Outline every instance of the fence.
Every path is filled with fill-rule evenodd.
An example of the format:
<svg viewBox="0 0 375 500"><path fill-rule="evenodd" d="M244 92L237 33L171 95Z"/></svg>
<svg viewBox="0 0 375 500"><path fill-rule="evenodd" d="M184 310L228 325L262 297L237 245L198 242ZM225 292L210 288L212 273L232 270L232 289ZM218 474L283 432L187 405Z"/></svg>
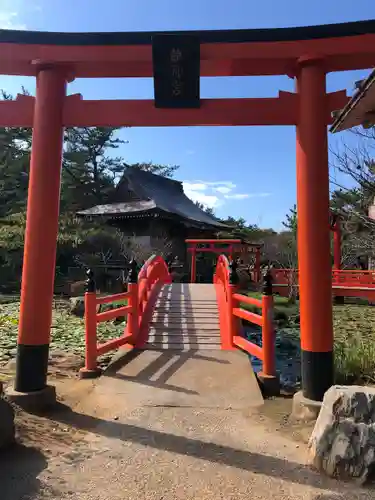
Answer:
<svg viewBox="0 0 375 500"><path fill-rule="evenodd" d="M104 354L120 347L141 348L147 340L149 327L158 294L163 285L172 281L165 261L160 257L152 255L142 267L137 276L137 263L132 260L127 283L127 291L123 293L101 297L97 296L95 280L92 271L88 271L88 279L86 283L87 290L85 294L85 365L81 372L82 377L96 376L99 372L97 358ZM109 321L122 316L126 317L126 326L121 337L108 341L102 344L97 343L97 324L105 321ZM98 312L98 308L102 304L116 303L117 302L125 302L126 304L104 312Z"/></svg>
<svg viewBox="0 0 375 500"><path fill-rule="evenodd" d="M336 297L353 297L366 299L372 302L375 300L375 271L365 270L340 270L332 269L332 296ZM298 287L298 270L294 269L272 269L272 275L274 282L273 288L275 292L282 296L290 296L291 287Z"/></svg>
<svg viewBox="0 0 375 500"><path fill-rule="evenodd" d="M225 256L221 255L218 260L214 281L216 288L219 311L219 317L222 345L222 349L228 349L239 348L256 357L262 361L262 375L268 377L276 377L275 346L275 332L273 322L273 306L272 285L270 275L266 276L262 299L256 299L237 293L236 278L236 267L235 262L229 263ZM260 326L262 330L262 346L259 346L246 339L242 334L241 319ZM257 314L241 308L241 303L255 306L261 310L261 314Z"/></svg>
<svg viewBox="0 0 375 500"><path fill-rule="evenodd" d="M375 271L363 270L332 270L332 286L352 287L356 287L375 288Z"/></svg>

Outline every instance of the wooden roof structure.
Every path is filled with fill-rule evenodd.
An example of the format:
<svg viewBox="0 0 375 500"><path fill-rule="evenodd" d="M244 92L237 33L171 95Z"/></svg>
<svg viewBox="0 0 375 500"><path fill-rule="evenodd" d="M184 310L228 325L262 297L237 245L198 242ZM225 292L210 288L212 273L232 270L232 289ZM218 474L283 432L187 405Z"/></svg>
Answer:
<svg viewBox="0 0 375 500"><path fill-rule="evenodd" d="M375 124L375 68L366 79L356 83L357 90L348 102L344 108L333 113L334 121L330 129L333 133L342 131L361 125L365 128L369 128Z"/></svg>
<svg viewBox="0 0 375 500"><path fill-rule="evenodd" d="M204 211L185 195L181 182L158 175L137 168L127 167L122 177L118 184L111 203L95 206L89 209L78 212L77 215L83 217L103 217L107 219L125 219L145 217L159 217L177 219L187 226L203 229L225 229L229 227L220 222L214 217Z"/></svg>

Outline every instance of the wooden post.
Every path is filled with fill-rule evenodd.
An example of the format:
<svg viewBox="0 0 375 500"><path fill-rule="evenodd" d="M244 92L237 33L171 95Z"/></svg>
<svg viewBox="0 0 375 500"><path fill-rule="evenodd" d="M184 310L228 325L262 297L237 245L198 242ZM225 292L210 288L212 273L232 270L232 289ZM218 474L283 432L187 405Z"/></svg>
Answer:
<svg viewBox="0 0 375 500"><path fill-rule="evenodd" d="M304 397L316 401L322 401L325 392L333 383L333 335L332 312L332 274L330 241L329 180L327 136L327 101L325 85L325 73L323 61L314 59L300 61L297 78L297 87L299 99L299 113L297 127L297 192L298 244L301 342L302 377L302 389Z"/></svg>
<svg viewBox="0 0 375 500"><path fill-rule="evenodd" d="M272 287L273 277L269 268L264 275L263 281L262 300L262 346L263 356L262 371L258 373L258 379L261 383L263 391L267 396L277 396L280 392L280 384L279 377L276 371L276 332L274 326L273 292Z"/></svg>
<svg viewBox="0 0 375 500"><path fill-rule="evenodd" d="M96 290L96 284L93 271L89 269L87 272L86 291L84 300L85 312L85 366L79 371L80 378L93 378L99 375L101 372L97 365L97 324L96 317L97 313Z"/></svg>
<svg viewBox="0 0 375 500"><path fill-rule="evenodd" d="M191 253L191 283L195 283L196 281L196 249L194 248L192 248Z"/></svg>
<svg viewBox="0 0 375 500"><path fill-rule="evenodd" d="M24 393L40 391L46 387L47 378L55 269L56 247L58 232L58 222L63 139L63 111L67 80L64 70L50 65L41 65L37 70L37 79L32 142L24 252L16 370L15 391Z"/></svg>
<svg viewBox="0 0 375 500"><path fill-rule="evenodd" d="M268 271L264 278L262 301L262 316L263 320L262 331L262 347L264 356L263 363L263 367L262 371L265 376L270 377L268 376L274 377L276 374L275 334L273 313L274 314L273 306L272 283L272 277L270 271Z"/></svg>
<svg viewBox="0 0 375 500"><path fill-rule="evenodd" d="M222 336L222 349L227 350L233 350L233 338L240 334L240 319L234 316L233 311L234 308L238 307L238 301L233 298L233 296L237 291L238 285L237 264L233 259L228 266L230 266L229 279L229 289L227 295L227 324L225 330L225 336Z"/></svg>
<svg viewBox="0 0 375 500"><path fill-rule="evenodd" d="M127 283L128 281L128 291L130 294L128 301L128 306L132 306L132 311L128 313L127 320L127 328L126 332L127 336L131 337L132 342L135 342L138 334L139 328L139 320L138 297L138 283L137 262L133 259L130 263L130 268Z"/></svg>

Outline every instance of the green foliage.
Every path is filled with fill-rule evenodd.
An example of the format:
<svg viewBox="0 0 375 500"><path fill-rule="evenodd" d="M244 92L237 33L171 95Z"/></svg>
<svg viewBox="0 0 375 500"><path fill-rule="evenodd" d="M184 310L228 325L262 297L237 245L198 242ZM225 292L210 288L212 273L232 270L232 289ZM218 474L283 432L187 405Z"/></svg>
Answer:
<svg viewBox="0 0 375 500"><path fill-rule="evenodd" d="M336 369L336 383L375 383L375 309L371 306L352 304L347 304L343 306L334 306L335 361Z"/></svg>
<svg viewBox="0 0 375 500"><path fill-rule="evenodd" d="M286 213L286 219L282 223L282 224L288 231L292 232L295 237L297 233L297 208L296 203L287 215Z"/></svg>
<svg viewBox="0 0 375 500"><path fill-rule="evenodd" d="M197 201L195 201L195 205L199 208L205 212L209 215L213 217L215 217L215 212L213 208L205 205Z"/></svg>
<svg viewBox="0 0 375 500"><path fill-rule="evenodd" d="M9 214L25 208L27 195L29 166L31 145L31 129L21 128L0 128L0 218ZM2 91L1 96L3 100L10 100L12 97Z"/></svg>
<svg viewBox="0 0 375 500"><path fill-rule="evenodd" d="M84 356L85 344L84 340L85 336L84 320L70 314L67 307L59 307L53 309L53 314L51 330L51 350L59 349ZM8 361L16 347L18 330L19 302L11 302L6 304L0 304L0 365ZM123 335L124 323L104 322L99 324L97 329L99 342L103 342Z"/></svg>
<svg viewBox="0 0 375 500"><path fill-rule="evenodd" d="M0 285L0 289L8 284L19 286L21 278L24 240L24 231L26 218L24 213L19 213L15 214L9 215L0 220L0 272L1 278Z"/></svg>
<svg viewBox="0 0 375 500"><path fill-rule="evenodd" d="M277 326L278 327L295 326L295 322L297 317L299 317L298 310L299 312L298 303L291 304L288 298L275 295L274 298L274 320ZM241 303L240 307L244 309L257 314L261 314L261 309L253 305ZM262 294L259 292L244 292L244 294L248 296L259 300L262 298Z"/></svg>
<svg viewBox="0 0 375 500"><path fill-rule="evenodd" d="M92 128L86 127L68 128L65 133L65 142L62 173L61 206L62 211L76 211L105 203L112 192L116 183L123 171L125 166L123 158L109 156L108 152L116 149L126 142L116 137L118 129L99 127Z"/></svg>
<svg viewBox="0 0 375 500"><path fill-rule="evenodd" d="M178 170L179 166L177 165L165 165L155 164L152 162L144 162L140 163L136 163L127 165L127 166L140 169L154 174L159 175L170 178L174 176L175 172Z"/></svg>
<svg viewBox="0 0 375 500"><path fill-rule="evenodd" d="M353 304L333 305L334 347L335 375L335 383L341 384L364 383L375 383L375 308L366 304L361 305ZM279 327L292 326L287 330L282 330L281 334L287 333L298 347L300 342L299 329L295 327L299 320L299 303L292 304L285 298L275 296L274 317ZM241 307L259 314L259 309L246 304L241 304ZM260 299L262 295L252 292L247 295Z"/></svg>
<svg viewBox="0 0 375 500"><path fill-rule="evenodd" d="M237 219L230 216L225 219L222 219L221 222L229 226L228 230L221 231L218 235L218 238L226 239L235 238L242 239L247 241L254 242L261 240L263 237L271 235L276 234L272 229L260 229L257 225L253 224L248 224L245 219L241 217Z"/></svg>
<svg viewBox="0 0 375 500"><path fill-rule="evenodd" d="M125 143L118 135L119 129L108 127L75 127L65 130L61 185L60 215L56 267L56 277L58 282L66 278L69 267L93 265L104 262L110 258L122 258L122 243L117 230L103 223L93 224L76 218L76 212L109 201L125 168L130 166L169 177L178 169L178 165L161 165L150 162L142 162L128 165L122 157L115 154L117 149ZM1 276L0 287L18 289L21 278L28 183L31 146L31 130L22 128L0 128L0 272ZM3 92L1 97L7 101L13 97Z"/></svg>

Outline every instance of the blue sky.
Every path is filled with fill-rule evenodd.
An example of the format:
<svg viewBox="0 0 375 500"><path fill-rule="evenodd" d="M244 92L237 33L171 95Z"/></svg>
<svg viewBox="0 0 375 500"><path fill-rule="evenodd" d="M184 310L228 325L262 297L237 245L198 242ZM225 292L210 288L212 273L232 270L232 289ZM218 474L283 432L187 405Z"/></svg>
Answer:
<svg viewBox="0 0 375 500"><path fill-rule="evenodd" d="M130 142L122 147L120 153L128 162L152 161L156 163L181 165L176 177L185 183L185 191L190 196L214 207L218 216L244 217L248 222L279 229L286 213L296 200L295 171L295 132L293 127L177 127L173 128L143 128L123 129L119 135ZM375 0L317 0L310 2L299 0L266 0L262 2L247 0L110 0L104 2L97 0L0 0L0 28L7 28L52 31L123 31L257 28L296 26L351 21L375 18ZM201 97L275 97L279 90L293 90L294 82L286 77L203 78L201 85ZM69 92L81 92L86 99L115 98L145 99L154 97L152 79L100 79L90 80L78 79L69 86ZM367 76L369 70L330 74L327 78L327 91L346 89L351 93L354 81ZM34 79L0 76L0 87L12 93L19 91L22 85L34 93L35 85ZM330 138L331 147L339 147L343 135Z"/></svg>

